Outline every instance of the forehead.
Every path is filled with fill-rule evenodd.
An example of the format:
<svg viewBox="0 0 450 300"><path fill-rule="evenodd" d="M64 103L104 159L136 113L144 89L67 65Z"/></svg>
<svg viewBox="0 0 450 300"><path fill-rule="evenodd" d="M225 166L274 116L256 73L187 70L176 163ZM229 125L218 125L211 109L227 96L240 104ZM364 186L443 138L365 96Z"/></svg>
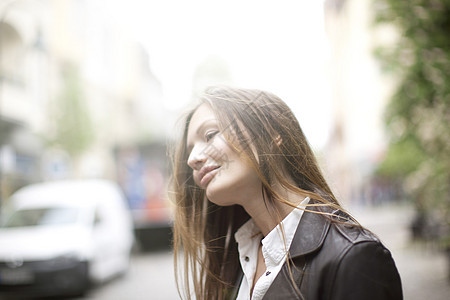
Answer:
<svg viewBox="0 0 450 300"><path fill-rule="evenodd" d="M195 111L189 123L188 131L187 136L187 143L190 144L193 139L194 139L196 134L201 130L202 126L211 122L217 122L216 116L215 116L213 111L209 105L207 104L201 104Z"/></svg>
<svg viewBox="0 0 450 300"><path fill-rule="evenodd" d="M206 104L201 104L195 111L189 123L188 132L188 139L196 134L199 128L207 121L216 121L216 118L213 111L210 106Z"/></svg>

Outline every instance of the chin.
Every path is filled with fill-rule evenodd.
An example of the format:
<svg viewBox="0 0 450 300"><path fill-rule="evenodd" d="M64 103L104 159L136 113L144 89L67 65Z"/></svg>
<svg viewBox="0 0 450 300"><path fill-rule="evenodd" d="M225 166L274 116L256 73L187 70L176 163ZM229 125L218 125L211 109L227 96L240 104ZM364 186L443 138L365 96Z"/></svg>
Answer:
<svg viewBox="0 0 450 300"><path fill-rule="evenodd" d="M233 205L233 203L230 203L229 198L222 195L221 194L214 191L211 191L207 189L206 191L206 195L208 199L208 200L217 205L222 206L226 206Z"/></svg>
<svg viewBox="0 0 450 300"><path fill-rule="evenodd" d="M230 192L233 188L232 186L218 184L220 183L215 180L214 180L210 182L206 188L206 195L208 199L208 200L217 205L222 206L228 206L236 204L233 197Z"/></svg>
<svg viewBox="0 0 450 300"><path fill-rule="evenodd" d="M229 206L237 204L242 206L251 194L254 196L259 194L261 190L261 182L254 173L246 173L241 170L234 170L233 172L219 173L210 181L205 190L207 198L212 202L220 206ZM236 172L240 174L240 176L235 176Z"/></svg>

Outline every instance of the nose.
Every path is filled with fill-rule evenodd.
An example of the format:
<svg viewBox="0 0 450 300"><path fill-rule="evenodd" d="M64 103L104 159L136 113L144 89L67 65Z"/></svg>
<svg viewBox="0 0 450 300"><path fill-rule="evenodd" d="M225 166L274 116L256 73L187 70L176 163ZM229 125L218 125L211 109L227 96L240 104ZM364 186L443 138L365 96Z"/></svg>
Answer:
<svg viewBox="0 0 450 300"><path fill-rule="evenodd" d="M206 154L203 150L198 148L200 147L194 146L188 158L187 164L194 170L200 170L202 166L203 166L207 159Z"/></svg>

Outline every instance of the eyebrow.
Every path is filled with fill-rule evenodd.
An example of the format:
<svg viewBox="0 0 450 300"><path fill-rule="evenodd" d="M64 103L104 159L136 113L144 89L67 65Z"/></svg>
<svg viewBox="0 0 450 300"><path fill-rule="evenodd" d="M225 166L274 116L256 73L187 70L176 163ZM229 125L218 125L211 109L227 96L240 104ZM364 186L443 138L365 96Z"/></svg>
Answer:
<svg viewBox="0 0 450 300"><path fill-rule="evenodd" d="M198 128L196 132L196 134L199 134L203 129L205 127L210 123L215 122L213 123L217 123L217 120L215 119L209 119L202 122L202 123Z"/></svg>

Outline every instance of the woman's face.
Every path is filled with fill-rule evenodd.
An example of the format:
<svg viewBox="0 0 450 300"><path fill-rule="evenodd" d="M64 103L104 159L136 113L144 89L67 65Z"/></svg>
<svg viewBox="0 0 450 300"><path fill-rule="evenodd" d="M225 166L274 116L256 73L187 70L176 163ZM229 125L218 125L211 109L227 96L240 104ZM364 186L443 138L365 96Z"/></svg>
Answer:
<svg viewBox="0 0 450 300"><path fill-rule="evenodd" d="M202 188L206 190L206 194L209 200L218 205L224 206L228 205L239 204L244 206L245 200L256 195L261 193L261 182L253 169L240 158L239 154L233 148L229 146L222 132L219 131L218 123L210 106L206 104L201 104L194 113L191 119L187 134L188 164L193 170L193 175L195 183Z"/></svg>

